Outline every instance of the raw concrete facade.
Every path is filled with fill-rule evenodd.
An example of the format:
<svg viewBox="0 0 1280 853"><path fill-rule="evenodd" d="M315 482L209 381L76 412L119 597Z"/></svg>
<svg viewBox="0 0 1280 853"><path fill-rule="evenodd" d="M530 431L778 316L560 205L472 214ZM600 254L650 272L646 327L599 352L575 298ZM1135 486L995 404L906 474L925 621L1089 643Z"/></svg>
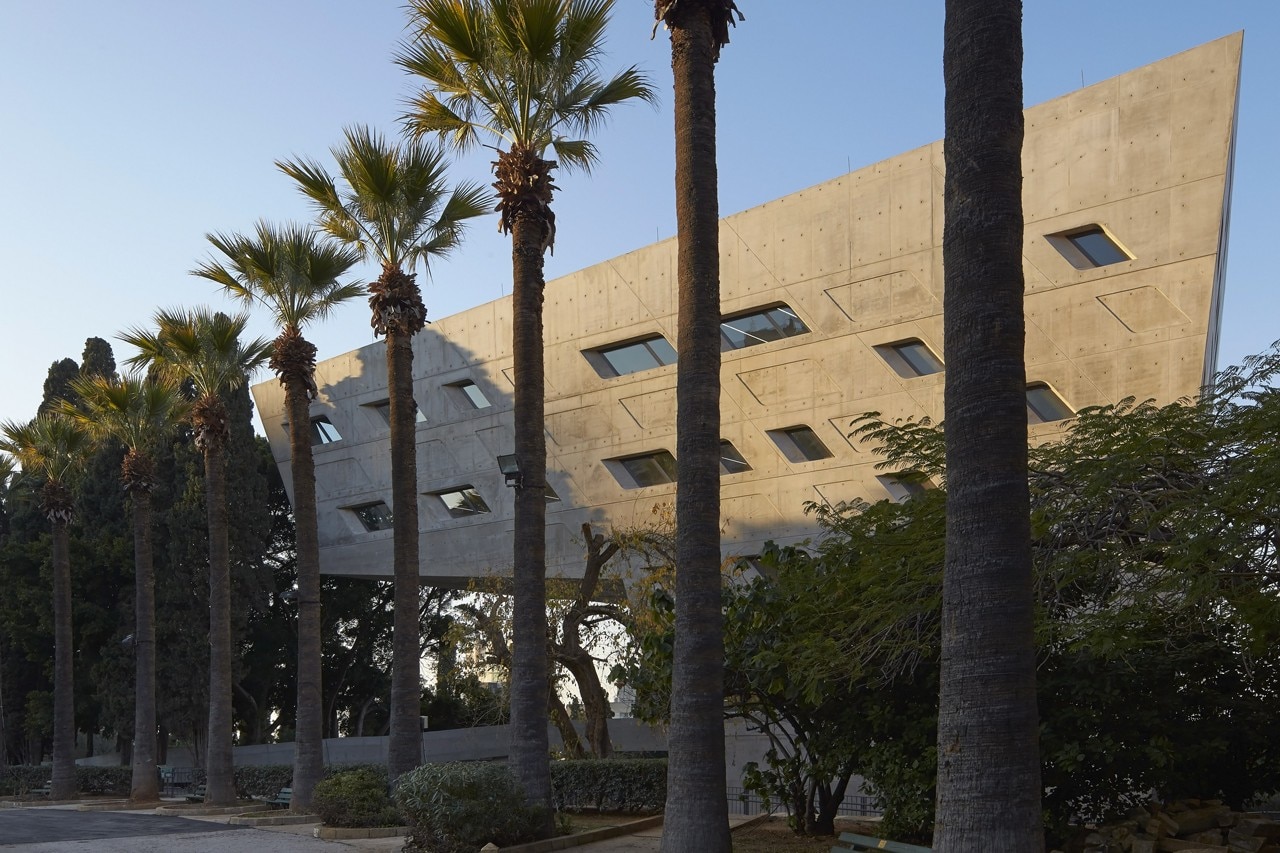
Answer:
<svg viewBox="0 0 1280 853"><path fill-rule="evenodd" d="M847 435L852 418L873 409L890 418L941 416L945 351L942 338L942 144L935 143L722 220L720 235L725 346L722 371L722 436L727 442L722 504L725 554L755 554L766 540L792 542L814 534L803 504L902 497L904 488L873 467L880 457ZM1052 437L1069 411L1132 397L1166 402L1194 395L1213 370L1222 289L1241 37L1238 33L1027 110L1024 171L1027 364L1033 440ZM676 243L669 239L548 283L545 306L548 480L559 500L548 504L548 567L551 574L578 575L582 562L580 525L627 526L674 500L671 465L660 453L675 453L675 366L669 363L676 338ZM471 576L509 572L513 500L495 458L513 452L511 302L507 297L438 321L415 339L415 390L422 417L417 429L422 574L430 583L462 584ZM318 380L316 465L323 572L346 575L391 576L391 534L381 502L390 503L389 431L378 405L388 398L382 343L320 362ZM273 380L253 389L276 459L290 482L282 390Z"/></svg>

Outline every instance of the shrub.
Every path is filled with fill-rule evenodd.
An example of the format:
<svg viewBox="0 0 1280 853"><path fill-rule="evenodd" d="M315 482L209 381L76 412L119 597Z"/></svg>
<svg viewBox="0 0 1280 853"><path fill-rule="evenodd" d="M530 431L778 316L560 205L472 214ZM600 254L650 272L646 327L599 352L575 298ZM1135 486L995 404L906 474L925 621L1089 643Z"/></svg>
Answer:
<svg viewBox="0 0 1280 853"><path fill-rule="evenodd" d="M312 808L328 827L363 827L394 826L400 822L400 816L390 800L387 791L388 784L385 770L363 768L334 773L316 784L312 799Z"/></svg>
<svg viewBox="0 0 1280 853"><path fill-rule="evenodd" d="M272 764L274 765L242 765L234 768L234 782L237 796L243 799L258 797L272 797L285 787L292 787L293 765Z"/></svg>
<svg viewBox="0 0 1280 853"><path fill-rule="evenodd" d="M410 827L405 850L414 853L472 853L490 842L502 847L536 840L542 816L541 810L528 804L509 769L505 765L493 763L446 763L423 765L400 777L394 791L394 797Z"/></svg>
<svg viewBox="0 0 1280 853"><path fill-rule="evenodd" d="M108 766L104 767L84 766L76 766L76 782L79 793L88 794L104 794L120 796L128 796L131 790L132 776L132 768L128 766Z"/></svg>
<svg viewBox="0 0 1280 853"><path fill-rule="evenodd" d="M32 789L40 786L49 781L52 773L51 765L11 765L0 770L0 795L26 795Z"/></svg>
<svg viewBox="0 0 1280 853"><path fill-rule="evenodd" d="M570 810L595 809L599 811L622 813L644 813L661 811L666 799L667 762L665 758L640 759L587 759L553 762L551 766L553 800L558 810Z"/></svg>

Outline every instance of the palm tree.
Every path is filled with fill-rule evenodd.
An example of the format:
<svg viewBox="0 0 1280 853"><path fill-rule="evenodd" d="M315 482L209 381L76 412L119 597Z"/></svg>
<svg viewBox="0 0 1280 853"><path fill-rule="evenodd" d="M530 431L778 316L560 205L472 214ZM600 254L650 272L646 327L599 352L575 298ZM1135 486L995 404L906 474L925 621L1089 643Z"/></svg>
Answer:
<svg viewBox="0 0 1280 853"><path fill-rule="evenodd" d="M154 566L152 556L151 503L155 480L154 462L151 451L186 413L188 406L175 382L163 377L146 378L136 375L118 377L84 376L72 380L69 387L79 405L63 400L59 410L98 441L115 438L128 448L121 466L121 485L132 501L135 566L135 712L131 791L130 800L136 802L151 802L159 799L156 759L155 628Z"/></svg>
<svg viewBox="0 0 1280 853"><path fill-rule="evenodd" d="M52 799L71 799L76 791L73 667L72 607L68 527L72 519L74 499L69 484L77 469L83 463L91 449L91 439L71 421L53 413L45 413L26 423L8 421L0 425L0 449L15 457L26 475L43 479L40 501L41 509L51 524L54 628L55 637L53 762L50 793Z"/></svg>
<svg viewBox="0 0 1280 853"><path fill-rule="evenodd" d="M241 339L248 321L247 315L230 316L199 308L159 311L154 318L155 330L132 329L119 337L140 351L126 362L135 366L149 365L175 381L192 383L196 398L189 412L196 447L204 459L206 512L208 517L210 650L209 712L206 763L206 803L228 805L235 800L232 752L233 727L230 622L230 591L225 453L230 434L229 416L222 395L243 385L269 355L269 343L259 338L247 343Z"/></svg>
<svg viewBox="0 0 1280 853"><path fill-rule="evenodd" d="M434 135L462 151L486 137L499 151L494 167L501 231L511 234L513 246L513 331L515 452L523 480L516 493L513 546L514 603L511 714L511 763L530 801L546 805L549 830L551 797L547 728L548 688L546 647L544 378L542 316L545 253L554 246L553 171L558 165L587 170L598 160L595 146L586 138L606 117L611 107L635 99L653 101L654 93L645 76L633 66L606 80L598 76L604 34L613 0L414 0L409 4L413 36L396 58L405 69L427 81L424 91L413 100L406 128L417 137ZM544 158L550 148L559 161Z"/></svg>
<svg viewBox="0 0 1280 853"><path fill-rule="evenodd" d="M677 390L676 620L671 711L669 776L662 848L667 851L699 850L727 852L731 849L725 791L723 704L724 653L721 604L719 488L720 407L718 190L714 69L737 8L732 0L655 0L655 19L670 31L674 87L676 204L678 239L677 275L679 299Z"/></svg>
<svg viewBox="0 0 1280 853"><path fill-rule="evenodd" d="M298 676L292 811L309 811L314 786L323 774L323 710L319 552L314 467L311 436L310 403L319 394L315 380L316 347L302 336L303 326L328 316L336 306L365 292L362 284L339 282L359 260L359 252L319 238L313 230L295 227L276 228L259 222L253 236L211 234L206 236L226 260L203 263L193 273L217 283L241 302L264 305L281 329L269 361L284 389L289 424L298 574Z"/></svg>
<svg viewBox="0 0 1280 853"><path fill-rule="evenodd" d="M488 196L480 187L466 183L450 191L445 182L446 161L440 149L414 142L392 145L370 128L349 128L345 133L345 146L331 150L344 184L341 188L322 166L311 160L278 161L277 166L291 177L317 210L320 229L382 265L382 273L370 286L373 330L386 338L392 477L394 614L391 712L388 772L393 781L421 761L421 695L417 612L420 575L412 337L425 326L426 310L412 267L448 253L460 243L465 221L487 211Z"/></svg>
<svg viewBox="0 0 1280 853"><path fill-rule="evenodd" d="M1023 134L1021 0L947 0L944 35L945 137L944 235L945 434L948 495L938 745L938 795L933 847L940 851L999 850L1042 851L1030 539L1024 349L1022 170Z"/></svg>

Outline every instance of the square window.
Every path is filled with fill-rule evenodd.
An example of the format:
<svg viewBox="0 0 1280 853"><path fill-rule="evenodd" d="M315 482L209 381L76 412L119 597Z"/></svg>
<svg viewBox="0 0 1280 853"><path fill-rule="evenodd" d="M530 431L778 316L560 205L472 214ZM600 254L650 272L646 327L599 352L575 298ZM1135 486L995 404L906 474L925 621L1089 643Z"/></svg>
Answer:
<svg viewBox="0 0 1280 853"><path fill-rule="evenodd" d="M720 444L720 469L721 475L736 474L751 470L751 466L730 441L722 440Z"/></svg>
<svg viewBox="0 0 1280 853"><path fill-rule="evenodd" d="M910 339L896 343L874 347L876 351L901 378L913 378L940 373L944 368L943 364L928 346L918 339Z"/></svg>
<svg viewBox="0 0 1280 853"><path fill-rule="evenodd" d="M322 415L311 418L311 437L313 446L331 443L341 440L342 436L327 416Z"/></svg>
<svg viewBox="0 0 1280 853"><path fill-rule="evenodd" d="M798 425L789 428L768 431L769 435L786 458L791 462L796 463L819 460L833 457L832 453L808 425Z"/></svg>
<svg viewBox="0 0 1280 853"><path fill-rule="evenodd" d="M372 503L348 508L357 518L368 532L391 529L393 525L393 514L385 502L379 501Z"/></svg>
<svg viewBox="0 0 1280 853"><path fill-rule="evenodd" d="M810 332L802 320L785 304L724 318L721 323L721 351L732 351Z"/></svg>
<svg viewBox="0 0 1280 853"><path fill-rule="evenodd" d="M602 377L609 378L626 375L675 363L677 359L677 353L664 337L658 335L634 342L584 351L584 354Z"/></svg>
<svg viewBox="0 0 1280 853"><path fill-rule="evenodd" d="M466 380L451 385L450 387L457 389L471 406L477 410L491 407L491 403L481 389L472 381Z"/></svg>
<svg viewBox="0 0 1280 853"><path fill-rule="evenodd" d="M624 488L639 488L674 483L677 477L676 460L667 450L660 450L652 452L603 461Z"/></svg>
<svg viewBox="0 0 1280 853"><path fill-rule="evenodd" d="M562 500L548 482L544 487L544 497L547 503L558 502Z"/></svg>
<svg viewBox="0 0 1280 853"><path fill-rule="evenodd" d="M1132 260L1134 256L1130 253L1101 225L1095 224L1046 236L1047 241L1075 268L1079 270L1096 268Z"/></svg>
<svg viewBox="0 0 1280 853"><path fill-rule="evenodd" d="M1043 383L1034 383L1027 386L1026 394L1027 402L1028 424L1033 425L1066 419L1074 416L1075 412L1047 385Z"/></svg>
<svg viewBox="0 0 1280 853"><path fill-rule="evenodd" d="M459 488L441 492L430 493L440 501L447 512L454 518L463 518L491 512L484 500L472 486L466 485Z"/></svg>

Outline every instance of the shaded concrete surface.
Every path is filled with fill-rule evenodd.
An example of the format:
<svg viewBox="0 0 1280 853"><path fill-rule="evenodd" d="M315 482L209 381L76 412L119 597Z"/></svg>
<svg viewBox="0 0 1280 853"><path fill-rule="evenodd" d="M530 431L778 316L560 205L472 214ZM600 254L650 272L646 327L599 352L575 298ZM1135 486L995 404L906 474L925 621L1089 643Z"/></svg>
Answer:
<svg viewBox="0 0 1280 853"><path fill-rule="evenodd" d="M400 853L404 838L321 840L311 836L315 824L250 828L227 825L228 816L186 817L161 816L146 812L77 811L75 806L49 806L0 810L0 851L21 851L25 853L313 853L355 850ZM661 848L662 826L656 826L623 836L572 847L583 853L655 853ZM750 824L762 816L730 818L731 827Z"/></svg>
<svg viewBox="0 0 1280 853"><path fill-rule="evenodd" d="M403 843L402 838L325 841L312 837L313 825L253 828L228 826L228 816L190 817L162 816L147 812L77 811L74 806L55 806L0 810L0 850L28 853L162 853L311 853L357 849L373 851L399 851Z"/></svg>

